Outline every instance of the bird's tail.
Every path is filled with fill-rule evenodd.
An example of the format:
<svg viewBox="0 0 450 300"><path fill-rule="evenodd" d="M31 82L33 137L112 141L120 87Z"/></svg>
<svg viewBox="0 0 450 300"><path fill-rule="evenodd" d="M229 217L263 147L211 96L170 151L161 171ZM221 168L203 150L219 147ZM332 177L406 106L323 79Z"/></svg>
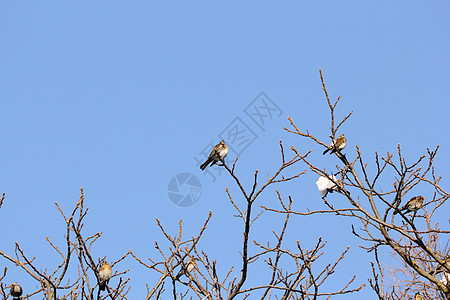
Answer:
<svg viewBox="0 0 450 300"><path fill-rule="evenodd" d="M106 285L103 283L101 283L99 287L100 291L104 291L106 289Z"/></svg>
<svg viewBox="0 0 450 300"><path fill-rule="evenodd" d="M184 273L181 269L180 272L177 274L176 279L177 281Z"/></svg>
<svg viewBox="0 0 450 300"><path fill-rule="evenodd" d="M203 170L207 167L211 160L208 158L200 167L201 170Z"/></svg>
<svg viewBox="0 0 450 300"><path fill-rule="evenodd" d="M394 211L394 215L395 215L404 210L405 210L405 207L400 207L402 208L397 208L399 209Z"/></svg>
<svg viewBox="0 0 450 300"><path fill-rule="evenodd" d="M398 211L394 211L394 215L398 214L398 212L401 211L405 210L405 214L409 213L410 211L408 209L402 208L403 209L399 209Z"/></svg>
<svg viewBox="0 0 450 300"><path fill-rule="evenodd" d="M323 153L324 156L329 150L330 152L330 148L327 148Z"/></svg>

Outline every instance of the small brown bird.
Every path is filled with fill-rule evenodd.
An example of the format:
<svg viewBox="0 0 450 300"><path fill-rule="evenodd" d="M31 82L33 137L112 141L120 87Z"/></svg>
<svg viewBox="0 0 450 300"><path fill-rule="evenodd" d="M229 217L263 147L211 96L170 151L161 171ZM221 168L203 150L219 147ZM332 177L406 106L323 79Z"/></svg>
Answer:
<svg viewBox="0 0 450 300"><path fill-rule="evenodd" d="M446 271L445 267L440 264L439 264L434 271L429 272L430 275L436 275L442 272L447 272L447 269ZM449 268L450 268L450 255L446 255L443 260L444 260L444 264Z"/></svg>
<svg viewBox="0 0 450 300"><path fill-rule="evenodd" d="M100 267L99 270L98 274L100 282L100 286L99 287L100 291L104 291L105 290L110 278L111 278L112 273L112 269L110 265L105 261L104 261Z"/></svg>
<svg viewBox="0 0 450 300"><path fill-rule="evenodd" d="M408 212L416 211L422 207L423 202L425 198L422 196L416 196L412 198L399 210L402 211L407 211L404 213L410 213ZM395 216L398 212L399 211L394 211L394 214Z"/></svg>
<svg viewBox="0 0 450 300"><path fill-rule="evenodd" d="M186 264L182 266L181 270L179 272L176 277L176 281L177 280L183 275L189 276L187 275L194 269L196 265L195 260L197 259L193 258L190 258Z"/></svg>
<svg viewBox="0 0 450 300"><path fill-rule="evenodd" d="M224 159L228 153L228 148L224 141L222 139L213 149L210 154L208 158L200 167L203 170L207 167L210 162L211 166Z"/></svg>
<svg viewBox="0 0 450 300"><path fill-rule="evenodd" d="M343 134L342 134L335 140L333 140L329 147L323 152L323 156L324 155L329 151L331 150L330 154L332 154L339 150L339 152L342 150L346 147L346 143L347 141Z"/></svg>
<svg viewBox="0 0 450 300"><path fill-rule="evenodd" d="M10 293L14 300L15 299L19 299L23 292L22 287L15 282L11 284L11 288Z"/></svg>
<svg viewBox="0 0 450 300"><path fill-rule="evenodd" d="M420 294L418 291L415 295L415 296L414 300L424 300L424 299Z"/></svg>

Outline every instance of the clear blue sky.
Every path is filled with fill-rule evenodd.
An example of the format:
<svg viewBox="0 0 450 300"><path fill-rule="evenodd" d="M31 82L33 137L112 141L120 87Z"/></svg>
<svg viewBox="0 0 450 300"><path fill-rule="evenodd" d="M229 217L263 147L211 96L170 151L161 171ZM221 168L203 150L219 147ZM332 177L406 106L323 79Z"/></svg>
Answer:
<svg viewBox="0 0 450 300"><path fill-rule="evenodd" d="M37 256L36 264L43 268L57 263L57 258L45 241L46 235L61 243L65 225L53 203L57 202L68 212L75 203L83 186L89 211L86 233L104 232L92 254L115 260L131 249L141 257L157 257L153 240L163 240L154 219L158 217L171 233L175 233L178 220L182 218L187 237L197 232L210 209L213 213L211 224L200 246L224 266L239 265L242 226L236 218L224 190L228 186L236 191L231 180L223 174L214 182L197 168L194 159L210 141L218 142L220 133L239 116L259 137L240 154L238 172L247 184L256 168L263 174L274 171L279 164L278 139L304 150L316 147L282 131L287 124L286 116L292 116L299 126L327 140L329 123L318 71L322 68L331 98L343 97L338 115L354 110L354 115L342 130L350 141L346 151L351 158L355 153L354 146L359 145L369 161L375 151L394 151L400 142L410 162L426 152L426 147L441 146L436 173L443 176L442 184L448 191L450 172L449 113L450 45L449 1L370 1L303 1L278 4L256 1L195 1L190 3L154 1L45 1L1 1L0 6L0 192L7 194L6 202L0 211L0 249L12 254L16 240L30 256ZM366 283L372 256L357 248L358 242L350 233L350 222L329 216L325 218L294 218L288 237L311 247L319 235L328 240L330 252L351 245L350 252L328 289L337 289L344 280L357 273L357 283ZM192 173L200 179L203 188L201 198L192 206L182 209L168 200L167 187L172 177L181 172ZM316 175L310 173L281 189L283 195L292 194L298 209L323 207L315 185ZM282 111L262 130L248 118L244 110L263 91ZM145 283L154 284L157 275L130 260L121 267L131 269L131 299L143 299ZM7 265L10 270L8 281L21 281L28 292L36 283L0 258L0 267ZM252 239L263 239L271 233L272 215L256 226ZM374 298L372 291L366 287L359 295L341 297L347 299ZM261 199L261 204L275 204L275 192L269 191ZM337 163L328 157L323 166L330 169ZM230 151L231 160L237 155ZM337 251L330 259L338 257Z"/></svg>

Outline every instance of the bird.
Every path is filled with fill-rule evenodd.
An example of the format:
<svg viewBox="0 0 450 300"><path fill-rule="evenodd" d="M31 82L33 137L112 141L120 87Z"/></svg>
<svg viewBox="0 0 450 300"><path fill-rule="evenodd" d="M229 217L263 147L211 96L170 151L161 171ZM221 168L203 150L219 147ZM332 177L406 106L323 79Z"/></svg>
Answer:
<svg viewBox="0 0 450 300"><path fill-rule="evenodd" d="M346 143L347 141L343 134L339 134L341 135L335 140L333 140L329 147L323 152L323 156L324 155L329 151L331 150L330 154L332 154L339 150L339 152L342 150L346 147Z"/></svg>
<svg viewBox="0 0 450 300"><path fill-rule="evenodd" d="M10 293L14 300L15 299L19 299L23 292L22 287L15 282L11 284L11 288Z"/></svg>
<svg viewBox="0 0 450 300"><path fill-rule="evenodd" d="M406 213L408 213L414 211L414 212L421 208L424 200L425 198L422 196L416 196L412 198L400 209L400 211L404 211L405 209ZM399 211L394 211L394 215L396 215L398 212Z"/></svg>
<svg viewBox="0 0 450 300"><path fill-rule="evenodd" d="M196 265L195 260L197 259L193 258L190 258L187 263L183 265L181 269L178 273L176 277L176 281L177 280L183 275L189 276L187 275L194 269Z"/></svg>
<svg viewBox="0 0 450 300"><path fill-rule="evenodd" d="M98 274L100 283L99 287L100 291L104 291L105 290L110 278L111 278L112 272L111 266L105 261L104 260L101 266L100 266Z"/></svg>
<svg viewBox="0 0 450 300"><path fill-rule="evenodd" d="M424 300L424 299L420 294L418 291L415 295L414 300Z"/></svg>
<svg viewBox="0 0 450 300"><path fill-rule="evenodd" d="M201 170L203 170L207 167L210 162L211 166L224 159L228 153L228 147L222 139L213 149L207 159L200 167Z"/></svg>
<svg viewBox="0 0 450 300"><path fill-rule="evenodd" d="M436 269L428 273L431 275L436 275L442 272L446 272L446 270L444 266L440 264L436 267ZM446 268L450 268L450 255L446 255L443 259L444 262L443 263L448 267Z"/></svg>

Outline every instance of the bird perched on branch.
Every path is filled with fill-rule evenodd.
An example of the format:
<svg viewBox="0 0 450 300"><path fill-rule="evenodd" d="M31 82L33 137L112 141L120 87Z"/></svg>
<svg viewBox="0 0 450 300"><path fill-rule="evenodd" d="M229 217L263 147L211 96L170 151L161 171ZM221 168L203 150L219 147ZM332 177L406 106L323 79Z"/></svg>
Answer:
<svg viewBox="0 0 450 300"><path fill-rule="evenodd" d="M100 286L99 287L100 291L104 291L105 290L110 278L111 278L112 273L112 269L110 265L105 261L104 261L100 267L99 270L98 274L100 282Z"/></svg>
<svg viewBox="0 0 450 300"><path fill-rule="evenodd" d="M11 288L10 293L14 300L15 299L19 299L23 292L22 287L15 282L11 284Z"/></svg>
<svg viewBox="0 0 450 300"><path fill-rule="evenodd" d="M331 150L330 154L332 154L339 150L339 152L342 150L346 147L346 143L347 141L343 134L342 134L335 140L333 140L329 147L323 152L323 156L324 155L329 151Z"/></svg>
<svg viewBox="0 0 450 300"><path fill-rule="evenodd" d="M228 153L228 148L224 141L222 140L214 147L206 161L199 167L203 170L207 167L210 162L211 166L224 159Z"/></svg>
<svg viewBox="0 0 450 300"><path fill-rule="evenodd" d="M183 275L189 276L187 275L194 269L196 265L195 260L197 259L193 258L190 258L187 263L183 265L181 269L178 273L176 277L176 281L177 280Z"/></svg>
<svg viewBox="0 0 450 300"><path fill-rule="evenodd" d="M414 300L424 300L424 299L420 294L418 291L415 295L415 296Z"/></svg>
<svg viewBox="0 0 450 300"><path fill-rule="evenodd" d="M408 213L414 211L414 212L421 208L424 200L425 198L422 196L416 196L412 198L399 210L402 211L407 211L404 213ZM396 215L398 212L399 211L394 211L394 215Z"/></svg>

